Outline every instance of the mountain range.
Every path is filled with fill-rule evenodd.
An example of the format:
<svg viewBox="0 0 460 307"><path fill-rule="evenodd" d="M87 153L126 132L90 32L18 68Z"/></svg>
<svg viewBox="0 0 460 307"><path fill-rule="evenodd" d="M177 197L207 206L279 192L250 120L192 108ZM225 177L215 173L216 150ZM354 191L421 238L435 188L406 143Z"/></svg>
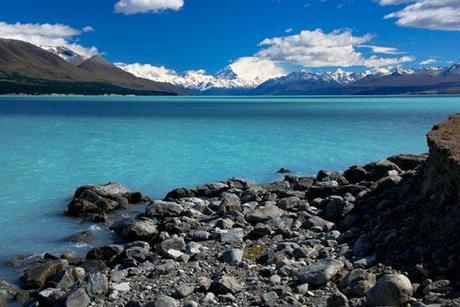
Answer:
<svg viewBox="0 0 460 307"><path fill-rule="evenodd" d="M460 64L444 67L404 69L399 67L392 69L378 69L359 72L348 72L341 69L334 71L318 72L298 71L276 78L265 80L243 78L229 66L210 76L203 71L190 71L183 74L150 65L111 63L98 55L86 58L65 47L37 46L19 40L0 39L0 94L18 93L33 94L88 94L179 95L183 94L206 95L349 95L424 94L460 94Z"/></svg>
<svg viewBox="0 0 460 307"><path fill-rule="evenodd" d="M154 81L137 77L108 62L99 56L85 58L64 47L52 48L44 46L43 48L22 41L6 39L0 39L0 94L20 93L25 94L125 94L152 95L175 95L181 93L180 89L171 84Z"/></svg>

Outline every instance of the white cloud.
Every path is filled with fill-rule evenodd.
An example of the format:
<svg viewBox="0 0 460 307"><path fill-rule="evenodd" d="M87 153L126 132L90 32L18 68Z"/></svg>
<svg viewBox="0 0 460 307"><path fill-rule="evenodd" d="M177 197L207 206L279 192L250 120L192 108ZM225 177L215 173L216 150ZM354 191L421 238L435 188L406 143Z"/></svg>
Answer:
<svg viewBox="0 0 460 307"><path fill-rule="evenodd" d="M286 30L285 28L285 33L290 33L294 30L291 28L287 28Z"/></svg>
<svg viewBox="0 0 460 307"><path fill-rule="evenodd" d="M127 15L141 13L154 13L169 10L177 11L184 6L184 0L118 0L115 5L114 9L116 13L122 13Z"/></svg>
<svg viewBox="0 0 460 307"><path fill-rule="evenodd" d="M336 30L329 33L325 33L320 29L312 31L306 30L302 31L298 34L282 37L269 38L265 39L258 45L264 48L258 52L255 56L263 59L267 59L276 62L284 62L301 65L305 67L344 67L357 66L378 67L386 65L393 65L414 60L410 56L387 58L382 58L375 55L367 57L357 49L368 43L373 39L372 35L368 34L361 36L354 36L350 30ZM374 53L395 54L398 52L395 48L375 46L368 46Z"/></svg>
<svg viewBox="0 0 460 307"><path fill-rule="evenodd" d="M123 69L128 71L133 74L137 76L156 81L161 82L175 83L178 78L180 77L176 71L172 69L167 68L164 66L156 66L148 64L144 64L136 63L130 64L116 63L116 65Z"/></svg>
<svg viewBox="0 0 460 307"><path fill-rule="evenodd" d="M256 57L243 57L238 59L229 65L233 72L237 75L239 79L246 83L260 84L265 81L269 79L279 77L287 74L287 71L278 63L269 59L267 59Z"/></svg>
<svg viewBox="0 0 460 307"><path fill-rule="evenodd" d="M0 22L0 38L13 39L25 41L38 46L49 46L54 47L63 46L83 56L89 57L99 53L96 47L85 47L74 42L73 39L83 33L93 29L89 27L86 27L81 30L73 28L67 25L57 24L35 24L29 23L25 24L21 23L9 24L4 22Z"/></svg>
<svg viewBox="0 0 460 307"><path fill-rule="evenodd" d="M422 65L431 65L437 62L435 59L428 59L426 60L423 61L419 63Z"/></svg>
<svg viewBox="0 0 460 307"><path fill-rule="evenodd" d="M397 18L397 24L404 27L421 28L433 30L460 31L460 0L408 0L404 1L392 0L380 0L379 4L383 5L406 4L406 6L400 10L389 14L385 16L386 19Z"/></svg>
<svg viewBox="0 0 460 307"><path fill-rule="evenodd" d="M94 32L94 28L90 26L86 26L81 30L84 30L82 31L86 33L89 32Z"/></svg>
<svg viewBox="0 0 460 307"><path fill-rule="evenodd" d="M363 45L358 47L369 48L371 49L373 53L380 54L385 54L392 55L403 54L405 53L400 51L396 48L390 47L377 46L373 45Z"/></svg>

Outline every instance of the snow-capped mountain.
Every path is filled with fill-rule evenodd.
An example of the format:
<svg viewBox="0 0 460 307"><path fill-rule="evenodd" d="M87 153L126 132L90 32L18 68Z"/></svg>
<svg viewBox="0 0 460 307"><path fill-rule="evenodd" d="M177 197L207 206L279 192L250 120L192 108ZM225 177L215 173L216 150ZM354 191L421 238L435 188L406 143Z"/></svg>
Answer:
<svg viewBox="0 0 460 307"><path fill-rule="evenodd" d="M193 70L180 74L173 70L162 66L155 66L147 64L141 64L137 63L131 64L115 63L118 67L139 77L159 82L166 82L191 90L204 92L213 89L250 89L256 87L265 81L257 78L251 79L240 76L229 66L217 72L214 76L206 74L205 70Z"/></svg>
<svg viewBox="0 0 460 307"><path fill-rule="evenodd" d="M65 60L75 65L79 65L84 62L88 58L81 55L63 46L51 46L41 45L39 47L45 50L53 53L59 56Z"/></svg>

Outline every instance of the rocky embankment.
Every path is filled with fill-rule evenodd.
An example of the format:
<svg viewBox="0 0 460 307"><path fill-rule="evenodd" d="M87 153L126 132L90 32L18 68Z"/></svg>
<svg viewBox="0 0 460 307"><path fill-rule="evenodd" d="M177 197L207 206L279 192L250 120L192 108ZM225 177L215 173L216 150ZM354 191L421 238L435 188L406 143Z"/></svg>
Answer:
<svg viewBox="0 0 460 307"><path fill-rule="evenodd" d="M400 155L361 166L354 166L343 172L321 171L314 177L285 176L284 180L261 187L250 181L235 178L190 189L182 188L171 191L163 200L154 200L114 183L102 186L85 186L78 189L68 208L68 214L103 223L112 211L138 203L147 204L145 213L110 223L110 227L125 243L92 248L84 259L68 254L57 257L49 254L25 268L20 287L1 282L0 287L0 303L17 301L28 306L215 306L219 305L238 306L460 306L460 227L460 115L434 127L428 136L430 155Z"/></svg>

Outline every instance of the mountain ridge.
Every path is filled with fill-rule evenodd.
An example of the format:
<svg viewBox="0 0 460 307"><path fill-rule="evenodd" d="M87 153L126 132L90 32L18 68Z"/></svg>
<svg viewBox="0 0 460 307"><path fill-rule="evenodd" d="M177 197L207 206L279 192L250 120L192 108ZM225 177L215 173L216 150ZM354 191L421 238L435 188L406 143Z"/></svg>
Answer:
<svg viewBox="0 0 460 307"><path fill-rule="evenodd" d="M119 94L174 95L181 92L172 85L139 78L120 69L114 65L104 60L95 61L94 57L86 59L77 65L70 60L76 56L69 56L67 61L63 56L23 41L7 39L0 39L0 94L12 93L45 94L57 93L62 94Z"/></svg>

